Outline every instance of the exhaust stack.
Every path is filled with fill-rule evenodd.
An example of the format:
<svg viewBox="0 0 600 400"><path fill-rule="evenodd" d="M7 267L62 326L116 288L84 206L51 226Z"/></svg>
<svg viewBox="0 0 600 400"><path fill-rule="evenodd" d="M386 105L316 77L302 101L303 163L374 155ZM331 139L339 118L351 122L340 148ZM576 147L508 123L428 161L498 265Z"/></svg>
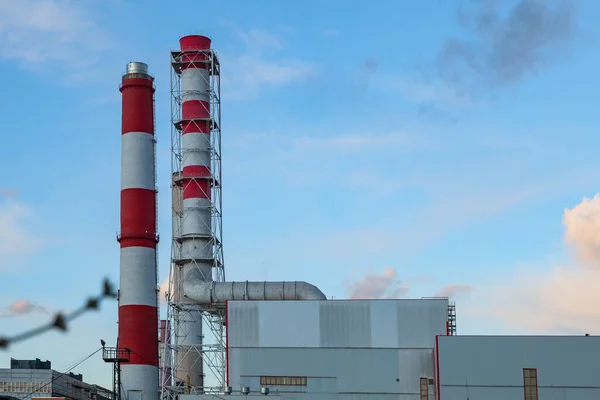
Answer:
<svg viewBox="0 0 600 400"><path fill-rule="evenodd" d="M142 400L157 400L159 380L158 359L158 310L156 246L158 242L156 218L154 111L154 92L153 77L149 76L147 64L139 62L129 62L119 89L122 94L122 134L120 214L120 233L117 238L120 245L120 282L118 320L118 347L130 349L130 361L121 364L121 397L126 398L133 394L141 395Z"/></svg>
<svg viewBox="0 0 600 400"><path fill-rule="evenodd" d="M181 392L182 386L199 394L215 391L227 393L226 316L225 303L229 300L326 300L325 296L317 287L305 282L225 282L222 238L220 64L217 54L211 47L211 39L205 36L189 35L179 39L179 49L171 52L171 110L172 128L171 132L172 164L172 218L173 226L172 257L170 279L168 319L173 321L173 363L171 383L162 382L164 396ZM215 382L205 378L206 373L214 374ZM213 334L216 340L212 343L204 334ZM203 331L203 320L208 329Z"/></svg>
<svg viewBox="0 0 600 400"><path fill-rule="evenodd" d="M173 176L175 194L173 208L175 213L174 220L174 262L177 266L175 273L174 295L177 301L182 301L181 306L177 307L174 328L178 351L176 357L177 368L174 372L177 385L186 384L200 388L204 387L204 374L202 354L203 340L202 307L197 304L185 304L181 278L194 270L204 282L213 281L213 268L219 267L220 239L214 221L219 218L219 207L214 203L221 197L212 193L220 190L218 175L219 169L213 170L214 161L219 162L220 144L216 145L211 133L218 126L212 115L217 111L211 107L211 76L217 74L211 52L211 40L205 36L191 35L180 38L180 51L174 56L173 69L177 71L179 81L177 97L180 103L178 120L174 122L178 131L179 164Z"/></svg>

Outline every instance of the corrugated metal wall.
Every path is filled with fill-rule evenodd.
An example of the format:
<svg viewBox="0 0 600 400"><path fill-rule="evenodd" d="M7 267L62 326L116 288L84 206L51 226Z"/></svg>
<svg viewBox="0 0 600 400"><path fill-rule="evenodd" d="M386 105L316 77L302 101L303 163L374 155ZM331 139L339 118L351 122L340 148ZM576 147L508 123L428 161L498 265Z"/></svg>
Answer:
<svg viewBox="0 0 600 400"><path fill-rule="evenodd" d="M106 389L77 380L69 376L53 370L17 369L0 369L0 395L5 395L17 398L23 400L27 400L36 397L64 396L80 400L105 399L110 398L110 393Z"/></svg>
<svg viewBox="0 0 600 400"><path fill-rule="evenodd" d="M26 400L36 397L49 397L52 392L52 385L49 384L52 380L52 370L18 369L0 369L0 395L4 395Z"/></svg>
<svg viewBox="0 0 600 400"><path fill-rule="evenodd" d="M421 348L433 348L436 335L446 333L447 307L447 300L440 299L424 300L414 300L356 300L322 301L233 301L228 304L229 333L228 340L229 347L288 347L293 348L318 347Z"/></svg>
<svg viewBox="0 0 600 400"><path fill-rule="evenodd" d="M600 337L530 336L451 336L439 338L439 352L441 400L458 400L483 398L490 400L524 399L523 368L536 368L538 377L539 400L587 400L600 398L600 369L597 368L600 351Z"/></svg>
<svg viewBox="0 0 600 400"><path fill-rule="evenodd" d="M238 390L242 386L248 386L258 391L260 387L260 376L307 376L307 386L271 387L272 391L292 393L294 398L308 396L312 399L365 399L369 398L388 399L419 399L419 377L434 378L433 349L436 335L445 333L448 302L443 299L426 300L372 300L228 302L229 385ZM434 399L432 385L430 399Z"/></svg>

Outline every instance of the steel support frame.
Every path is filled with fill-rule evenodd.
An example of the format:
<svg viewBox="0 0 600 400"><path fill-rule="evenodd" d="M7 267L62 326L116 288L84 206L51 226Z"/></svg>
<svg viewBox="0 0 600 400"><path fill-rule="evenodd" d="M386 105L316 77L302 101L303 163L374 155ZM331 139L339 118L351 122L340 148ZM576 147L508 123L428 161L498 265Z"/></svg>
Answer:
<svg viewBox="0 0 600 400"><path fill-rule="evenodd" d="M171 381L161 384L161 400L174 399L178 393L223 393L226 384L225 311L220 309L203 309L197 312L197 305L189 302L183 296L182 279L175 279L182 276L182 266L179 261L181 252L180 234L183 217L182 212L183 190L179 182L181 178L184 153L182 146L181 117L182 100L181 95L181 51L172 51L170 63L171 77L170 83L171 103L171 165L173 192L172 206L173 216L173 237L171 249L171 259L169 277L169 287L166 295L167 305L167 320L171 323L170 336L164 345L165 353L163 359L171 364ZM210 67L209 83L210 97L210 144L212 184L211 205L212 234L208 243L212 248L212 281L225 282L225 275L222 242L222 205L221 135L220 66L216 52L212 49L197 52L204 54ZM205 379L203 388L177 386L175 381L179 368L178 361L181 355L192 351L200 356L204 366ZM176 335L178 331L177 326L184 317L201 319L204 327L202 345L183 348L177 344ZM206 332L210 332L211 337L207 337Z"/></svg>
<svg viewBox="0 0 600 400"><path fill-rule="evenodd" d="M121 363L130 361L130 349L116 347L110 348L112 347L107 348L103 344L102 353L103 360L107 363L113 363L113 387L112 400L117 400L121 399Z"/></svg>

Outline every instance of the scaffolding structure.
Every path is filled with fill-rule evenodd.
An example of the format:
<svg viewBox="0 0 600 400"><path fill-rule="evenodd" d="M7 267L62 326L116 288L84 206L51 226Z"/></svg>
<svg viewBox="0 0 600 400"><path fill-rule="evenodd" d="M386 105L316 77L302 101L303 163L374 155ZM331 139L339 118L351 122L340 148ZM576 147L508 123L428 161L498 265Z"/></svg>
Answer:
<svg viewBox="0 0 600 400"><path fill-rule="evenodd" d="M171 153L173 226L169 286L166 296L167 306L167 320L171 323L170 340L165 340L165 354L163 359L170 363L171 371L169 382L161 382L161 400L175 399L179 393L222 393L226 385L225 309L201 307L187 300L183 295L183 264L189 265L190 260L183 260L182 249L182 241L190 239L181 235L184 220L183 205L183 182L194 181L195 177L183 176L183 162L188 150L183 148L182 131L182 107L183 103L181 87L182 72L184 65L200 64L209 70L207 86L210 100L210 109L207 118L200 118L192 123L204 124L208 122L210 134L210 202L211 227L209 236L203 238L206 246L210 246L211 259L196 260L200 263L212 265L212 276L205 277L207 281L224 282L225 278L222 242L221 152L220 64L216 53L213 49L190 51L186 50L184 59L184 51L171 51ZM181 345L182 340L180 326L191 324L201 324L203 333L197 345ZM192 386L187 369L201 372L204 376L201 387ZM196 363L201 363L200 367L181 362L182 359L192 359ZM206 175L197 179L207 180Z"/></svg>

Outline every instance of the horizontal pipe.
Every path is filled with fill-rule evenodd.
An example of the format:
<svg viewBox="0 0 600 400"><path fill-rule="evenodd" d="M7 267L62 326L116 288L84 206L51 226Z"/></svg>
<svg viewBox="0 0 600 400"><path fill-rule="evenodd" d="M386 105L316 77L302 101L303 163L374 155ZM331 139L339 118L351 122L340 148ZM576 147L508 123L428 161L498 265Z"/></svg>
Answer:
<svg viewBox="0 0 600 400"><path fill-rule="evenodd" d="M223 304L227 301L232 300L325 300L327 299L323 292L315 286L306 282L300 281L256 282L250 282L246 281L238 282L206 282L197 271L190 271L184 280L183 286L184 294L188 299L203 305L214 304Z"/></svg>

